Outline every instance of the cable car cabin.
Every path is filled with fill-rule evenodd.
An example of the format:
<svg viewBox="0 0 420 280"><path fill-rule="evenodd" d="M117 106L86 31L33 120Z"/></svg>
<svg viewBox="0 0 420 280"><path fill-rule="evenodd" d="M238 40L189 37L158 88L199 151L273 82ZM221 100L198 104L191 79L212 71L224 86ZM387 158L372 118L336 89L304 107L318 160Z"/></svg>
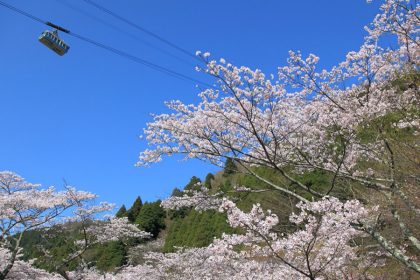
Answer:
<svg viewBox="0 0 420 280"><path fill-rule="evenodd" d="M68 51L70 47L61 39L58 36L57 30L52 32L47 30L42 33L39 38L39 41L50 49L52 50L59 55L62 56Z"/></svg>

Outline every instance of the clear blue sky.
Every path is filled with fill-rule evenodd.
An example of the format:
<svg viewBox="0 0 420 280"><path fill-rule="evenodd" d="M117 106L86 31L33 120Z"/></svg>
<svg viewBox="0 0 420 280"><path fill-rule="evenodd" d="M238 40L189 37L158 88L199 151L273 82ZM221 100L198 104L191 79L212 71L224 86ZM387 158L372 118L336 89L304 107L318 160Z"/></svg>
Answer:
<svg viewBox="0 0 420 280"><path fill-rule="evenodd" d="M61 187L63 177L73 186L99 194L99 200L130 205L137 195L148 201L166 197L174 187L183 187L193 175L204 178L207 173L218 171L216 167L195 161L184 162L176 158L170 158L149 168L134 167L139 152L146 147L146 142L138 137L147 122L151 120L150 113L165 112L164 101L178 99L187 102L196 102L198 90L192 84L164 75L68 36L61 36L72 47L67 55L59 57L37 41L39 34L47 27L0 7L0 29L2 36L0 47L0 170L13 170L31 182ZM263 69L267 73L276 73L276 67L285 64L288 50L300 50L305 54L312 52L321 57L321 65L328 68L341 60L348 51L358 49L365 35L363 28L378 11L378 4L368 4L363 0L342 1L322 0L244 0L178 0L128 1L96 0L104 6L194 53L197 50L210 51L215 58L223 57L234 64ZM176 52L157 41L78 0L25 0L2 0L46 20L59 24L77 33L202 80L209 81L201 74L195 73L192 66L157 51L141 41L145 41L171 52ZM118 28L113 28L87 16L80 9ZM72 9L61 3L66 2L80 10Z"/></svg>

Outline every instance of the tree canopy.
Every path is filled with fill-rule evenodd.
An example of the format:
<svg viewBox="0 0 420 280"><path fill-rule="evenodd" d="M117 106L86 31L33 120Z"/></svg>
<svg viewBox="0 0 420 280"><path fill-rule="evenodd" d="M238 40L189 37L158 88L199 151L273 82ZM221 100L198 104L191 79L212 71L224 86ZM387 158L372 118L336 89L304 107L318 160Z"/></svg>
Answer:
<svg viewBox="0 0 420 280"><path fill-rule="evenodd" d="M138 196L133 203L133 204L129 210L127 212L127 216L129 221L131 222L135 222L142 208L143 204L141 199L140 196Z"/></svg>
<svg viewBox="0 0 420 280"><path fill-rule="evenodd" d="M159 200L152 203L147 202L143 205L139 214L136 219L136 224L138 224L139 228L147 232L151 233L153 237L157 237L160 231L165 228L164 217L165 219L165 212L160 205L161 201Z"/></svg>
<svg viewBox="0 0 420 280"><path fill-rule="evenodd" d="M123 204L117 212L115 216L120 218L123 217L127 216L127 210L124 204Z"/></svg>

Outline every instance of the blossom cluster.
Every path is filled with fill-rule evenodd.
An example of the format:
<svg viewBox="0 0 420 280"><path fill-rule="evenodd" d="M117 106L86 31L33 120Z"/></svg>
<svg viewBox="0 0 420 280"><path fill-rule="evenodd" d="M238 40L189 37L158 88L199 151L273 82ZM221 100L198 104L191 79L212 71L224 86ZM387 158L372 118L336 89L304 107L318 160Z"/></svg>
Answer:
<svg viewBox="0 0 420 280"><path fill-rule="evenodd" d="M143 238L149 238L150 234L140 230L134 225L129 223L127 218L112 218L108 220L100 219L98 215L114 208L113 204L101 203L97 205L92 204L97 195L88 192L78 191L72 187L66 187L66 190L58 192L52 187L42 189L40 185L27 182L20 176L10 171L1 171L0 176L0 279L23 279L62 279L62 276L51 274L36 268L29 262L25 262L21 260L22 249L19 245L23 235L29 230L42 229L47 236L51 227L57 228L69 222L77 222L82 228L82 238L74 242L75 250L67 258L62 260L61 265L75 258L82 258L83 254L87 248L96 244L116 240L121 240L134 237ZM68 217L64 215L69 212L74 214Z"/></svg>
<svg viewBox="0 0 420 280"><path fill-rule="evenodd" d="M184 207L193 207L198 211L214 209L218 209L218 208L222 201L219 196L221 194L210 194L209 189L204 187L200 184L200 190L184 190L183 195L181 196L172 196L162 201L161 206L166 209L178 210Z"/></svg>

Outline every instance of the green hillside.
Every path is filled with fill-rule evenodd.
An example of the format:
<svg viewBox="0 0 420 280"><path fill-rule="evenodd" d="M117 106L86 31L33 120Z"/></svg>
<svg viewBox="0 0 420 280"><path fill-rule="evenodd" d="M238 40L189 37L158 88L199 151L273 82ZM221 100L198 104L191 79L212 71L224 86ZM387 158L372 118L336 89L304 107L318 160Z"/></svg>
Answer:
<svg viewBox="0 0 420 280"><path fill-rule="evenodd" d="M290 230L290 225L288 221L288 217L293 210L295 203L280 193L272 190L269 186L252 176L243 174L238 169L234 164L232 160L228 159L224 169L216 174L211 174L207 175L205 182L206 187L210 187L212 193L223 192L228 194L232 200L238 201L238 207L245 211L249 211L253 205L258 203L266 210L270 209L271 211L279 216L280 220L279 230L286 231ZM218 238L224 233L232 233L236 231L226 223L226 215L215 211L208 211L200 212L189 209L183 209L176 211L169 211L167 224L168 228L165 238L165 244L163 249L166 253L176 251L176 247L200 247L209 245L215 237ZM317 191L324 190L329 188L327 175L319 171L315 171L302 175L301 179L307 186L311 188L315 186ZM254 171L266 178L281 185L285 183L276 172L267 168L255 168ZM257 193L238 193L234 192L234 186L243 186L262 191ZM199 178L193 176L190 181L183 190L189 190L193 189L197 182L201 182ZM172 194L176 196L182 195L182 191L175 189ZM342 190L338 190L342 196L348 196ZM289 187L293 190L293 184Z"/></svg>
<svg viewBox="0 0 420 280"><path fill-rule="evenodd" d="M164 240L162 252L174 252L177 247L201 247L209 245L214 239L221 237L223 233L233 233L238 231L229 226L226 220L226 214L220 213L215 210L200 212L190 208L183 208L179 210L165 210L160 206L161 200L143 203L140 197L136 197L128 210L123 204L117 212L116 217L128 217L129 221L138 225L141 229L152 233L153 239L160 238ZM225 169L215 174L208 173L203 184L210 189L212 193L223 192L229 194L232 200L238 201L238 206L245 211L249 211L253 204L261 204L264 209L269 209L280 217L279 230L286 232L291 229L288 220L288 216L294 209L294 202L280 193L270 190L269 186L252 176L242 174L231 160L227 160ZM36 259L35 265L49 271L55 271L61 260L75 249L73 243L79 235L80 226L76 223L54 227L49 230L47 237L43 231L34 230L26 233L21 242L25 252L24 259ZM128 254L129 250L140 243L147 242L134 239L125 244L121 242L111 242L91 247L85 252L83 261L103 271L111 271L127 263ZM301 180L309 187L316 186L316 190L324 190L329 187L327 175L315 170L302 176ZM275 171L265 168L255 168L254 171L278 184L285 184ZM180 189L174 189L172 196L182 196L185 190L193 190L199 187L196 183L201 183L201 179L193 176L185 187ZM234 186L245 186L261 192L251 194L234 192ZM69 270L75 268L80 259L76 259L68 265ZM49 250L49 256L45 256L41 246ZM292 183L289 187L293 189Z"/></svg>

